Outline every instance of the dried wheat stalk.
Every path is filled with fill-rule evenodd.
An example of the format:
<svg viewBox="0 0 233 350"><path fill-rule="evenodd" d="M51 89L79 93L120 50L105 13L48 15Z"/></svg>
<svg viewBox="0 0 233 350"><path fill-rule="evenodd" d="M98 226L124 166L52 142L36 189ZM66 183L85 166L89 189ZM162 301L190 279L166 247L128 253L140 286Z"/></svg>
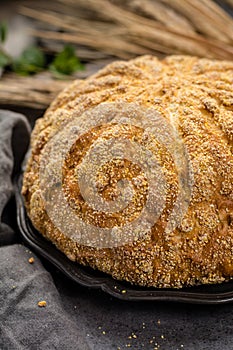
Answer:
<svg viewBox="0 0 233 350"><path fill-rule="evenodd" d="M55 81L48 77L44 76L40 79L32 77L21 77L10 75L5 75L0 81L0 98L1 104L8 105L12 105L42 109L46 108L60 91L66 86L67 86L67 82L61 81Z"/></svg>
<svg viewBox="0 0 233 350"><path fill-rule="evenodd" d="M5 74L0 80L0 105L11 105L27 107L38 109L46 109L60 91L61 91L74 79L82 79L93 74L104 66L113 60L101 60L96 63L91 64L87 64L85 71L77 72L73 77L69 77L65 80L55 80L49 72L43 72L34 76L25 77L16 75L12 73Z"/></svg>
<svg viewBox="0 0 233 350"><path fill-rule="evenodd" d="M45 50L55 52L59 51L65 42L75 44L79 57L85 61L93 62L91 69L87 68L83 75L79 74L78 78L83 78L99 69L103 64L103 59L111 60L116 58L127 59L144 54L154 54L162 57L168 54L188 54L211 58L233 60L233 18L212 0L90 0L41 0L37 2L30 0L25 0L19 11L25 16L33 19L37 24L37 28L31 31L32 35L42 39ZM25 106L35 108L46 108L58 92L66 86L67 82L61 81L54 81L49 73L25 78L10 75L4 76L0 81L0 103L4 104ZM233 0L224 0L225 4L233 9Z"/></svg>
<svg viewBox="0 0 233 350"><path fill-rule="evenodd" d="M224 2L225 2L231 6L233 7L233 0L224 0Z"/></svg>
<svg viewBox="0 0 233 350"><path fill-rule="evenodd" d="M66 7L55 10L48 9L43 11L23 6L20 11L25 15L51 26L52 24L63 31L63 33L46 29L33 31L33 35L48 40L59 40L65 42L71 42L78 45L84 45L114 56L127 59L138 55L150 53L155 54L159 53L168 54L173 53L177 54L181 53L220 59L233 59L233 19L222 9L210 0L186 0L181 2L177 0L158 0L156 3L150 0L145 2L129 1L123 2L119 0L114 3L106 0L58 0L53 2L73 9L73 16L70 11L64 12ZM151 13L151 19L139 14L143 12ZM95 13L96 19L92 19ZM196 33L201 31L203 35ZM135 13L136 9L140 13ZM101 20L104 16L105 21Z"/></svg>

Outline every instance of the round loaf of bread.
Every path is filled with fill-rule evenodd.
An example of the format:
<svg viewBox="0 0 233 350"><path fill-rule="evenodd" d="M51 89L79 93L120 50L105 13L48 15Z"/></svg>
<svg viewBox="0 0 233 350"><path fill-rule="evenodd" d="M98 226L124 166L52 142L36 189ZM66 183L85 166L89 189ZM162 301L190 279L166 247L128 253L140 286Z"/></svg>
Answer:
<svg viewBox="0 0 233 350"><path fill-rule="evenodd" d="M171 288L227 281L233 277L233 62L208 60L185 56L170 56L161 61L151 56L143 56L127 62L114 62L86 80L75 81L56 98L42 118L37 120L31 139L31 151L24 176L22 191L28 215L36 229L72 260L110 274L114 278L142 286Z"/></svg>

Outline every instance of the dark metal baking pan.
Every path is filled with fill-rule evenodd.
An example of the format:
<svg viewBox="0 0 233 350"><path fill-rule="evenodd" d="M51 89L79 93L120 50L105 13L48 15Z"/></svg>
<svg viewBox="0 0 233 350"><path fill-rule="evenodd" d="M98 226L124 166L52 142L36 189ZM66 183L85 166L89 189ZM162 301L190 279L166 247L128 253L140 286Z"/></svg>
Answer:
<svg viewBox="0 0 233 350"><path fill-rule="evenodd" d="M114 297L125 300L132 301L167 301L202 304L219 304L233 302L233 281L223 283L214 285L205 285L179 289L167 289L145 288L130 285L130 284L115 280L110 276L90 268L87 268L71 261L50 242L45 239L33 226L27 215L21 193L21 189L22 175L15 180L15 190L17 210L17 221L19 230L24 241L31 249L48 260L67 276L74 281L83 286L94 288L99 288Z"/></svg>

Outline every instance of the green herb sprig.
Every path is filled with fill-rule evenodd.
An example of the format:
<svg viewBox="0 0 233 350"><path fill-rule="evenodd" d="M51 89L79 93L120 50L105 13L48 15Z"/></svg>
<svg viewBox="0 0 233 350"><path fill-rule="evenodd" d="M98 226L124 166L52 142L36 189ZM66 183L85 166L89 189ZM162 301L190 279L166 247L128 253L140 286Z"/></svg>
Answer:
<svg viewBox="0 0 233 350"><path fill-rule="evenodd" d="M0 22L0 68L4 68L5 67L11 63L11 59L9 55L3 50L1 46L6 41L7 35L7 26L5 22Z"/></svg>
<svg viewBox="0 0 233 350"><path fill-rule="evenodd" d="M77 71L84 70L84 66L80 61L77 56L76 56L74 47L69 45L66 45L62 51L55 57L54 61L50 64L49 69L53 74L55 76L59 78L63 78L61 77L65 75L70 75Z"/></svg>
<svg viewBox="0 0 233 350"><path fill-rule="evenodd" d="M84 70L84 66L76 55L74 46L69 45L65 45L62 51L55 56L52 62L48 63L46 56L40 48L36 46L31 46L24 50L20 56L15 60L3 50L2 45L6 40L7 36L7 26L5 22L0 23L0 68L5 68L7 67L11 70L20 75L24 75L25 76L33 74L49 69L53 76L60 79L64 79L68 75L70 75L79 70Z"/></svg>

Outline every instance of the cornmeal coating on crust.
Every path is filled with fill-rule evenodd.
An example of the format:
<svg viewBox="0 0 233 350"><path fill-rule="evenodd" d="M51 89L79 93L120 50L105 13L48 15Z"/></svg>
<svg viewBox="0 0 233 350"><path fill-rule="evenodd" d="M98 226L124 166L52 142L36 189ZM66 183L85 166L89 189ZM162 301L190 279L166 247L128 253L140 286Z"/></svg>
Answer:
<svg viewBox="0 0 233 350"><path fill-rule="evenodd" d="M233 278L233 62L212 60L186 56L170 56L161 61L152 56L143 56L126 62L114 62L86 80L75 81L62 92L58 96L46 112L43 118L37 120L31 139L31 153L24 176L22 192L24 196L27 212L34 226L72 260L105 272L120 280L143 286L170 287L179 288L192 285L223 282ZM164 147L160 147L159 162L163 164L169 190L165 209L149 234L143 238L119 247L99 248L80 244L69 238L54 225L45 209L45 204L40 191L40 163L43 149L59 128L75 114L78 116L103 103L134 103L143 108L154 108L167 122L175 125L187 150L194 177L190 202L187 211L178 226L167 236L164 230L169 213L178 190L175 167ZM81 158L94 140L102 137L102 133L109 131L109 125L102 125L99 129L88 133L76 143L66 160L63 170L63 181L64 192L74 205L74 212L79 210L84 219L94 222L93 214L85 204L74 184L75 175L71 166L76 161L74 155L78 153ZM102 196L107 200L111 200L112 190L108 186L116 175L119 164L112 162L110 170L102 168L109 180L102 188ZM137 211L115 217L115 222L107 216L99 216L97 224L101 226L120 225ZM139 170L126 162L121 165L121 175L131 177ZM141 143L141 130L123 130L126 138L136 137ZM140 193L142 199L135 206L143 205L143 197L146 191ZM58 215L62 215L57 206Z"/></svg>

